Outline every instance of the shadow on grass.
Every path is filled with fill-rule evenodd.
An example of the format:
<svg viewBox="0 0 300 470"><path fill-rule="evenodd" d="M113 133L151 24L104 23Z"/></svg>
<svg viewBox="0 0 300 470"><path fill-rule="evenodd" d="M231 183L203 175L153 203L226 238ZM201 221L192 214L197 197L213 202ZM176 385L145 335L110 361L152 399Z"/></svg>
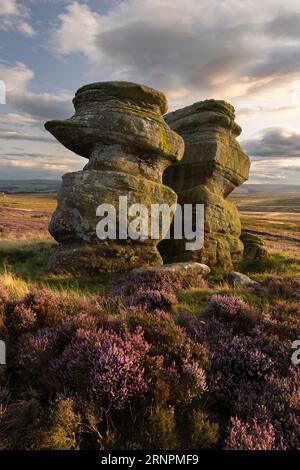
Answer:
<svg viewBox="0 0 300 470"><path fill-rule="evenodd" d="M113 281L114 281L121 275L117 273L110 273L89 277L84 277L76 278L66 275L54 276L48 274L47 269L48 261L56 245L53 241L29 240L21 241L0 241L0 273L9 272L20 279L29 283L35 284L41 287L48 287L52 289L72 291L79 294L84 294L91 293L102 294L106 292Z"/></svg>

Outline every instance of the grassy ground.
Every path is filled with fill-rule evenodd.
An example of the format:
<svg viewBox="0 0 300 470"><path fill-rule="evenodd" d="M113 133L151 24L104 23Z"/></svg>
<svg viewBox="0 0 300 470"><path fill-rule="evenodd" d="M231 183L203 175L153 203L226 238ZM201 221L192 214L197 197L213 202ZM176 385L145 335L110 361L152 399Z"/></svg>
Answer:
<svg viewBox="0 0 300 470"><path fill-rule="evenodd" d="M67 293L73 295L80 295L84 296L90 293L96 293L100 294L104 293L111 283L118 275L110 274L98 276L91 278L84 278L76 279L70 276L52 276L48 274L47 269L48 261L52 252L55 247L55 242L31 239L24 241L0 241L0 283L3 283L13 293L15 297L21 297L29 288L33 284L42 287L48 287L54 290Z"/></svg>
<svg viewBox="0 0 300 470"><path fill-rule="evenodd" d="M31 284L42 286L76 295L85 295L89 293L103 293L109 285L115 275L105 275L87 279L83 278L78 280L68 276L50 276L47 272L47 263L56 244L48 232L48 226L52 213L56 206L56 194L50 193L42 193L40 194L17 194L0 196L0 282L4 283L16 297L21 297L28 289Z"/></svg>
<svg viewBox="0 0 300 470"><path fill-rule="evenodd" d="M69 276L49 276L47 269L48 260L55 246L55 241L49 236L47 228L52 212L56 206L56 194L27 194L25 195L7 195L0 197L0 265L0 280L13 289L16 296L20 295L32 284L49 287L56 290L65 291L75 295L86 295L90 293L104 293L110 284L118 275L104 275L88 279L75 279ZM268 196L264 199L260 196L246 196L240 195L232 198L241 210L243 227L261 233L269 252L269 256L252 266L246 259L241 270L257 280L261 280L269 275L276 275L300 279L300 198L294 197L283 199ZM198 311L204 308L210 295L216 291L221 292L233 289L224 282L223 277L216 273L209 278L210 291L198 289L184 294L180 301L185 307L192 311ZM278 212L279 206L282 212Z"/></svg>
<svg viewBox="0 0 300 470"><path fill-rule="evenodd" d="M48 231L48 227L51 216L56 206L56 200L54 195L47 194L31 195L4 195L0 196L0 239L17 240L38 239L51 239Z"/></svg>
<svg viewBox="0 0 300 470"><path fill-rule="evenodd" d="M56 193L34 193L32 194L6 194L0 196L0 207L3 208L18 209L22 209L30 211L36 211L34 210L42 211L51 212L55 209L56 205Z"/></svg>
<svg viewBox="0 0 300 470"><path fill-rule="evenodd" d="M281 197L277 195L273 196L269 195L265 196L260 195L234 194L230 196L230 200L235 203L240 212L243 228L251 231L261 236L267 246L270 250L297 255L300 255L300 191L293 193L286 192L289 194Z"/></svg>
<svg viewBox="0 0 300 470"><path fill-rule="evenodd" d="M56 200L48 195L27 196L19 195L0 199L0 215L10 211L0 222L5 229L0 236L0 324L13 354L9 364L9 376L3 375L4 406L0 401L0 448L67 449L133 449L137 448L164 449L200 449L209 447L243 449L277 449L277 440L266 445L265 429L253 425L257 401L269 391L267 354L272 355L272 377L276 371L276 386L283 392L268 395L266 414L276 428L278 440L287 439L289 448L296 448L296 444L286 436L294 422L286 421L298 398L293 388L291 366L292 342L296 337L299 291L295 292L295 279L300 279L299 227L297 216L289 219L290 212L286 209L284 226L278 222L278 210L259 211L252 200L251 210L242 212L243 227L259 232L268 246L268 255L254 263L245 258L240 270L263 284L255 288L233 288L222 273L214 272L204 282L202 278L186 284L175 279L134 279L126 276L118 281L118 274L109 274L87 279L75 279L70 276L50 276L47 271L47 263L56 243L48 236L47 225ZM86 382L94 371L91 358L114 358L103 369L97 364L97 374L91 381L94 391L96 380L104 380L109 366L109 384L113 384L113 398L120 384L127 384L117 358L123 357L124 345L131 345L126 354L125 371L130 371L128 360L139 352L144 340L137 340L137 327L141 328L149 348L145 371L152 387L147 393L149 400L128 399L128 407L111 411L105 400L95 402L92 394L85 398ZM63 364L53 380L49 379L49 364ZM60 338L59 348L51 348L51 338ZM225 397L219 398L216 391L221 384ZM219 315L217 323L209 308L214 298L213 315ZM67 368L62 361L66 353L70 354ZM191 386L195 382L196 392L189 399ZM236 414L241 423L240 427L231 420ZM104 349L113 344L111 356ZM116 280L115 290L105 295ZM68 388L77 392L66 396ZM284 279L265 279L270 275ZM273 320L282 315L282 323ZM207 329L208 334L201 335L202 328ZM100 327L96 333L94 319ZM135 333L133 342L128 331ZM269 400L274 394L276 405ZM243 428L248 432L243 441ZM140 371L130 378L130 384ZM64 392L59 391L62 380ZM49 290L35 289L46 286Z"/></svg>

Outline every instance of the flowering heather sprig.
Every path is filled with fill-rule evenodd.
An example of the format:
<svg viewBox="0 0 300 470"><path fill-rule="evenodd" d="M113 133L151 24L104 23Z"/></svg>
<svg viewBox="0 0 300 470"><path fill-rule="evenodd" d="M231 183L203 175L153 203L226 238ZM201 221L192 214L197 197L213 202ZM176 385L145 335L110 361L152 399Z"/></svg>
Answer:
<svg viewBox="0 0 300 470"><path fill-rule="evenodd" d="M181 327L175 323L170 314L160 310L156 310L151 313L143 312L130 309L126 321L129 328L133 332L139 325L143 330L146 341L151 345L151 353L154 355L162 355L166 367L174 361L179 364L185 358L192 356L191 349L193 349L193 353L197 359L202 365L207 364L207 350L200 344L192 342Z"/></svg>
<svg viewBox="0 0 300 470"><path fill-rule="evenodd" d="M238 450L271 450L275 448L275 433L273 425L267 422L263 424L259 424L258 419L254 418L249 422L242 422L236 417L230 419L229 435L226 442L226 448Z"/></svg>
<svg viewBox="0 0 300 470"><path fill-rule="evenodd" d="M7 386L1 387L0 385L0 418L4 413L7 405L10 399L10 392L8 387Z"/></svg>
<svg viewBox="0 0 300 470"><path fill-rule="evenodd" d="M66 320L68 316L74 316L77 314L83 313L92 315L94 314L102 318L107 318L108 315L98 298L88 300L77 298L70 296L63 296L46 288L41 289L33 288L23 301L25 306L33 311L36 315L38 328L49 327L57 325Z"/></svg>
<svg viewBox="0 0 300 470"><path fill-rule="evenodd" d="M197 339L202 337L203 333L203 329L204 321L201 321L190 313L182 309L180 309L178 317L177 322L181 327L185 329L187 333L193 340L197 341Z"/></svg>
<svg viewBox="0 0 300 470"><path fill-rule="evenodd" d="M250 327L254 325L257 321L259 317L259 311L254 307L243 301L240 297L234 296L214 295L210 298L206 312L210 315L214 315L219 318L226 321L234 321L238 323L236 326L243 328Z"/></svg>
<svg viewBox="0 0 300 470"><path fill-rule="evenodd" d="M49 236L48 227L52 213L48 211L29 211L25 210L0 207L0 234L2 238L14 238L18 237L22 238L26 238L26 236L41 236L47 237Z"/></svg>
<svg viewBox="0 0 300 470"><path fill-rule="evenodd" d="M15 355L13 361L14 371L16 375L22 379L24 383L28 382L34 387L38 386L39 388L44 377L48 375L48 370L47 370L49 361L54 353L58 338L58 334L56 330L48 328L46 328L35 334L28 334L21 337L17 344Z"/></svg>
<svg viewBox="0 0 300 470"><path fill-rule="evenodd" d="M146 291L138 290L136 294L131 296L124 299L124 304L126 308L135 307L138 309L145 310L145 311L159 309L168 309L174 304L178 303L176 296L171 292L166 292L158 290Z"/></svg>
<svg viewBox="0 0 300 470"><path fill-rule="evenodd" d="M277 424L278 430L280 434L283 447L289 450L300 450L300 425L299 406L297 412L298 413L290 413L284 416L282 420Z"/></svg>
<svg viewBox="0 0 300 470"><path fill-rule="evenodd" d="M237 315L245 310L247 310L249 306L240 297L234 296L217 295L213 295L210 299L208 304L207 311L209 313L221 316L229 317L233 317Z"/></svg>
<svg viewBox="0 0 300 470"><path fill-rule="evenodd" d="M268 374L272 373L275 365L272 359L253 343L253 338L244 336L244 337L233 336L230 341L224 340L220 341L218 350L214 351L214 355L212 367L220 373L220 380L217 387L218 394L229 403L235 404L235 398L238 387L248 381L257 381L261 383L267 379Z"/></svg>
<svg viewBox="0 0 300 470"><path fill-rule="evenodd" d="M290 319L291 321L300 320L300 303L299 301L289 302L285 301L281 301L276 303L276 304L272 309L272 316L279 320L279 321L288 320Z"/></svg>
<svg viewBox="0 0 300 470"><path fill-rule="evenodd" d="M5 320L5 325L9 332L9 333L13 335L27 332L31 330L36 326L37 318L36 314L30 307L26 307L21 301L16 301L18 302L11 303L10 307L7 312Z"/></svg>
<svg viewBox="0 0 300 470"><path fill-rule="evenodd" d="M101 329L95 332L90 330L77 330L76 334L70 343L64 350L58 358L53 360L50 367L51 371L58 379L58 386L61 390L68 389L72 392L81 393L89 400L94 400L109 408L121 409L128 400L144 393L148 387L144 379L143 359L149 348L148 344L144 341L142 333L139 331L134 334L125 333L123 337L118 336L115 332L105 331Z"/></svg>
<svg viewBox="0 0 300 470"><path fill-rule="evenodd" d="M206 286L202 276L189 273L184 273L180 274L176 272L165 271L157 269L157 270L138 272L133 271L128 273L118 280L118 281L112 288L109 295L116 295L125 296L134 295L136 292L149 291L174 292L181 289L185 289L193 287L201 287Z"/></svg>
<svg viewBox="0 0 300 470"><path fill-rule="evenodd" d="M34 387L34 384L45 385L51 388L52 383L49 383L49 373L48 366L51 359L58 356L70 342L78 329L95 329L97 326L97 318L86 314L80 314L68 318L60 324L55 327L49 327L38 330L37 332L21 336L17 344L14 362L15 362L15 371L25 380L31 381Z"/></svg>
<svg viewBox="0 0 300 470"><path fill-rule="evenodd" d="M296 301L300 299L300 281L295 279L287 278L279 278L272 276L268 276L265 281L257 286L251 288L255 294L262 297L266 296L272 299L277 297Z"/></svg>
<svg viewBox="0 0 300 470"><path fill-rule="evenodd" d="M192 399L200 396L207 390L206 379L206 374L202 367L201 367L197 361L194 361L189 358L185 358L182 363L183 375L183 380L186 381L187 386L186 389L186 401L192 400Z"/></svg>
<svg viewBox="0 0 300 470"><path fill-rule="evenodd" d="M142 395L147 388L147 384L144 378L144 358L149 349L149 345L144 340L142 331L139 329L133 333L125 332L121 335L113 331L97 328L97 318L82 314L68 320L54 328L47 328L39 331L38 334L25 337L23 342L19 343L19 353L16 360L20 376L25 375L29 378L32 386L40 387L55 395L67 391L89 401L94 400L109 408L122 408L128 400L138 395Z"/></svg>
<svg viewBox="0 0 300 470"><path fill-rule="evenodd" d="M37 316L38 323L40 327L53 326L59 323L63 319L63 315L64 311L61 299L58 295L46 288L42 289L33 288L24 300L25 306L31 309Z"/></svg>

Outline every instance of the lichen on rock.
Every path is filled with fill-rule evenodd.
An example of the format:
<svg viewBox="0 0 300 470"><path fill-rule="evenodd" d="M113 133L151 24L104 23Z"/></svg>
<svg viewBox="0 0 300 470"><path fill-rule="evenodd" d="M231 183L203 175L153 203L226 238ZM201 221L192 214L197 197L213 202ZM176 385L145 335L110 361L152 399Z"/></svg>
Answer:
<svg viewBox="0 0 300 470"><path fill-rule="evenodd" d="M183 159L166 169L164 175L164 182L177 192L179 204L204 204L204 245L202 249L197 251L185 251L185 240L164 240L158 245L165 262L196 261L207 264L212 267L230 271L242 261L243 245L240 239L241 227L239 215L235 206L225 199L231 192L248 178L250 163L249 157L245 154L236 139L241 132L241 128L235 121L234 107L224 101L210 100L205 100L166 115L165 119L172 129L181 135L185 142L185 151Z"/></svg>
<svg viewBox="0 0 300 470"><path fill-rule="evenodd" d="M163 117L167 109L166 98L162 93L146 86L128 82L101 82L83 86L76 92L74 100L75 114L70 118L62 121L56 120L47 122L45 126L65 147L89 160L82 171L71 173L64 175L61 189L58 195L58 205L50 223L49 231L58 242L59 246L49 262L49 268L52 273L70 273L74 275L83 275L114 271L122 271L141 266L162 264L162 259L156 247L159 240L100 240L96 233L97 221L96 210L99 205L105 203L112 204L118 215L119 207L119 196L128 196L128 204L143 203L151 215L151 204L175 204L177 199L176 193L162 183L162 175L165 168L181 159L184 151L184 143L181 137L168 126ZM117 217L117 235L119 221Z"/></svg>

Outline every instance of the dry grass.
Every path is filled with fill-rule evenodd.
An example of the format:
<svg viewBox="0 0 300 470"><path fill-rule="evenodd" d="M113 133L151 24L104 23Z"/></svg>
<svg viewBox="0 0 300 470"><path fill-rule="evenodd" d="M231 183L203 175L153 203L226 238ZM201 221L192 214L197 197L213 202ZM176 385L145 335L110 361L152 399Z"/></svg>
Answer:
<svg viewBox="0 0 300 470"><path fill-rule="evenodd" d="M41 194L5 194L4 196L0 196L0 207L5 208L19 209L28 210L34 210L52 212L55 210L57 202L56 201L56 193L43 193Z"/></svg>
<svg viewBox="0 0 300 470"><path fill-rule="evenodd" d="M29 285L26 281L21 278L19 278L11 273L12 272L5 271L1 273L0 274L0 284L4 286L8 291L11 299L15 300L23 298L29 291Z"/></svg>
<svg viewBox="0 0 300 470"><path fill-rule="evenodd" d="M53 195L47 195L5 195L0 197L0 239L13 239L24 240L32 238L46 239L50 239L48 228L49 223L52 213L56 206L56 201Z"/></svg>

